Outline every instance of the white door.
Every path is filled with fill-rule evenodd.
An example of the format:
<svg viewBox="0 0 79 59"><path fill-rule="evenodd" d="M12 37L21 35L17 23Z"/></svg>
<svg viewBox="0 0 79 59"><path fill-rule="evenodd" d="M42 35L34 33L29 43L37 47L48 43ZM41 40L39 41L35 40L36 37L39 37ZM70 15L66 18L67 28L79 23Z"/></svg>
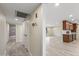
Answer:
<svg viewBox="0 0 79 59"><path fill-rule="evenodd" d="M25 47L29 50L30 50L29 43L29 23L30 22L26 21L24 23L24 39Z"/></svg>

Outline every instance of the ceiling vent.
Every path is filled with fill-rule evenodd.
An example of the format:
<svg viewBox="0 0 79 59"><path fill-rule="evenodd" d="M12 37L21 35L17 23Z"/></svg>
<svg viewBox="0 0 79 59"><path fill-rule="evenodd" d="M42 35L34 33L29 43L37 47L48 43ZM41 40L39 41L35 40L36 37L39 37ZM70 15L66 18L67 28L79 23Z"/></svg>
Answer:
<svg viewBox="0 0 79 59"><path fill-rule="evenodd" d="M16 16L19 17L23 18L27 18L27 17L29 14L23 12L17 11L16 12Z"/></svg>

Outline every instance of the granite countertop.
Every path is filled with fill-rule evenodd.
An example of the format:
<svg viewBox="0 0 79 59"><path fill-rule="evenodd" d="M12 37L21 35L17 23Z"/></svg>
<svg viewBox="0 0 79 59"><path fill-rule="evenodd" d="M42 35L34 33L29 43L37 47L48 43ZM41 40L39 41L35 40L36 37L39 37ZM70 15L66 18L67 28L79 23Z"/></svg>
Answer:
<svg viewBox="0 0 79 59"><path fill-rule="evenodd" d="M77 32L72 32L69 30L64 30L63 32L62 30L62 34L67 35L77 34L75 33Z"/></svg>
<svg viewBox="0 0 79 59"><path fill-rule="evenodd" d="M69 35L76 34L76 32L71 32L73 33L64 33L62 34Z"/></svg>

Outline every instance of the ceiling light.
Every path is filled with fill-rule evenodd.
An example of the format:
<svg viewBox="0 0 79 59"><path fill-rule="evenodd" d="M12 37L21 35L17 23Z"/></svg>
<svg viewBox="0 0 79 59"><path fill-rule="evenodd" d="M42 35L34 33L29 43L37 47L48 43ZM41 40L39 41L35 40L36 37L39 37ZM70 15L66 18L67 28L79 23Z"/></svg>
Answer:
<svg viewBox="0 0 79 59"><path fill-rule="evenodd" d="M68 16L72 18L74 16L72 14Z"/></svg>
<svg viewBox="0 0 79 59"><path fill-rule="evenodd" d="M17 21L19 19L14 19Z"/></svg>
<svg viewBox="0 0 79 59"><path fill-rule="evenodd" d="M56 7L60 5L59 3L55 3L55 5Z"/></svg>

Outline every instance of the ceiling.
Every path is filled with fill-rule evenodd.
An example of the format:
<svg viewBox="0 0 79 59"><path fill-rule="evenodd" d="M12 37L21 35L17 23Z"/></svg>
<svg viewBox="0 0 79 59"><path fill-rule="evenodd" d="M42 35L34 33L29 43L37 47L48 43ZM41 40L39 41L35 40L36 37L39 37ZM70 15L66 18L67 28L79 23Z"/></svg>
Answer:
<svg viewBox="0 0 79 59"><path fill-rule="evenodd" d="M79 24L79 3L60 3L60 5L59 6L55 6L55 4L53 3L49 3L47 4L43 4L44 9L43 9L45 14L44 14L46 18L45 17L47 26L50 26L48 25L53 26L51 25L55 26L59 26L57 25L59 24L64 20L66 20L77 23ZM74 20L72 21L70 18L69 20L69 15L72 15Z"/></svg>
<svg viewBox="0 0 79 59"><path fill-rule="evenodd" d="M0 3L0 8L5 15L6 15L7 21L7 22L12 23L21 23L23 19L21 18L20 17L18 21L15 20L16 16L15 15L15 11L19 11L30 14L41 4L39 3Z"/></svg>

